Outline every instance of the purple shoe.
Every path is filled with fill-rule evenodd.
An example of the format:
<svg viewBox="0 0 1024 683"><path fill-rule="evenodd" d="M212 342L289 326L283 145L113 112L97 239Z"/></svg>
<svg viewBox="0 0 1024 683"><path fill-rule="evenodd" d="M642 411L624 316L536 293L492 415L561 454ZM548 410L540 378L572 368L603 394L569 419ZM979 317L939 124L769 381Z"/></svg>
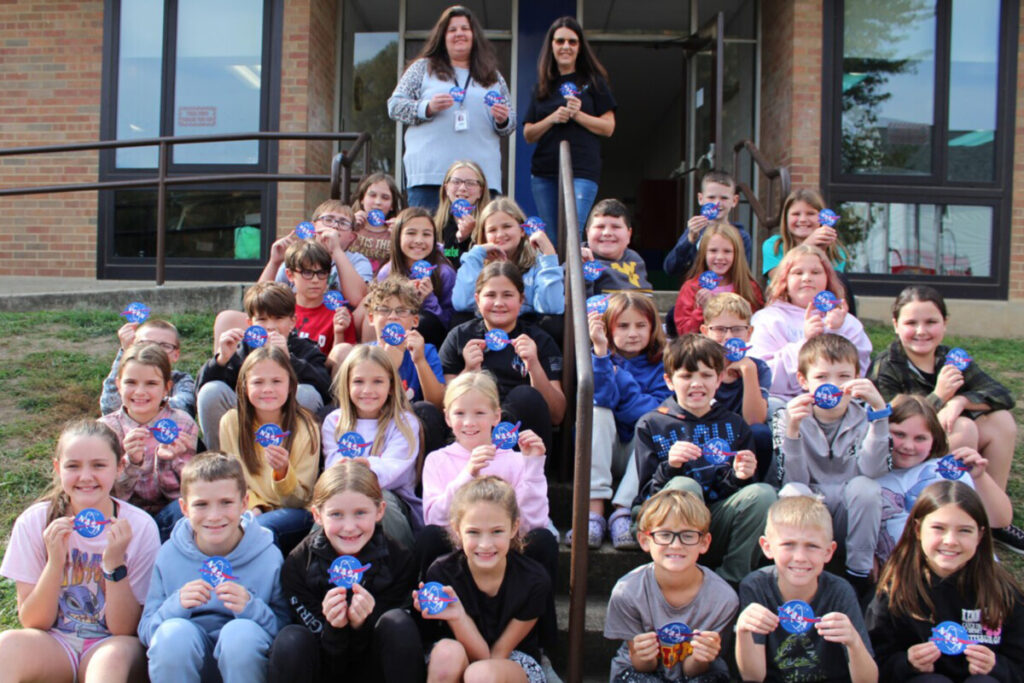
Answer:
<svg viewBox="0 0 1024 683"><path fill-rule="evenodd" d="M600 548L602 544L607 528L606 522L603 516L594 512L590 512L588 526L588 547L592 549ZM572 545L573 533L571 528L566 534L565 541L567 545Z"/></svg>
<svg viewBox="0 0 1024 683"><path fill-rule="evenodd" d="M612 514L609 519L609 529L613 547L618 550L635 550L640 548L634 535L630 530L630 512L628 508L618 508Z"/></svg>

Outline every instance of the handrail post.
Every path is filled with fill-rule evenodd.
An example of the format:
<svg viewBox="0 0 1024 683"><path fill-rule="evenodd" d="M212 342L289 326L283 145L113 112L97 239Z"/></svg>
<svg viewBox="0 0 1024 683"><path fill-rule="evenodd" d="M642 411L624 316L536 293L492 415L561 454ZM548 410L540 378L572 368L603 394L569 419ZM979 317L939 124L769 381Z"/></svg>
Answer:
<svg viewBox="0 0 1024 683"><path fill-rule="evenodd" d="M336 200L341 198L341 184L342 162L344 158L344 152L339 152L332 157L330 189L329 195L330 199Z"/></svg>
<svg viewBox="0 0 1024 683"><path fill-rule="evenodd" d="M159 147L158 174L157 219L156 252L156 286L162 286L165 282L166 238L166 184L168 164L169 144L165 141L161 141Z"/></svg>

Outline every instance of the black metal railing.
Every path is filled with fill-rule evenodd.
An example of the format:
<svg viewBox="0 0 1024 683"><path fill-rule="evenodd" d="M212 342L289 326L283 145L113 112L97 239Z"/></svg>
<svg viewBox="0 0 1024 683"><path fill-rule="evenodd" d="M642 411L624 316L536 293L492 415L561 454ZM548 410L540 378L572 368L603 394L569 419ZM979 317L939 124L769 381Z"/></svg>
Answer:
<svg viewBox="0 0 1024 683"><path fill-rule="evenodd" d="M750 186L742 182L737 182L737 191L746 199L757 219L751 234L754 246L751 267L756 278L760 273L760 249L756 247L762 243L769 233L779 226L781 205L785 197L790 193L791 185L790 173L787 167L776 166L763 155L752 140L746 139L734 144L733 176L739 178L742 152L746 151L760 173L767 179L766 200L763 204ZM776 194L776 183L779 189Z"/></svg>
<svg viewBox="0 0 1024 683"><path fill-rule="evenodd" d="M156 285L163 285L165 280L166 242L166 203L168 186L195 184L263 181L284 182L330 182L331 198L349 202L352 182L361 178L352 176L352 164L361 151L364 174L369 172L371 137L369 133L297 133L260 131L256 132L219 135L164 137L127 140L114 140L56 145L0 149L0 157L47 154L155 146L159 148L157 172L155 176L118 180L8 188L0 188L0 197L147 187L157 186ZM313 174L287 174L263 172L185 174L168 175L171 148L176 145L255 140L280 141L284 140L350 142L351 146L334 156L331 175Z"/></svg>

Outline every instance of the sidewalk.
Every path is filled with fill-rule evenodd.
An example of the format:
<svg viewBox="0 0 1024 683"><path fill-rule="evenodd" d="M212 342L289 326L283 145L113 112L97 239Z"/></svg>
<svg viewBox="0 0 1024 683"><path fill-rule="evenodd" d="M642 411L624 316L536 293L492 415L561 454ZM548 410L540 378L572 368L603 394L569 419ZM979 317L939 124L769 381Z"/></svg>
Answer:
<svg viewBox="0 0 1024 683"><path fill-rule="evenodd" d="M231 308L240 309L243 290L249 283L201 282L169 282L159 287L151 280L98 280L90 278L72 278L0 276L0 311L21 312L40 310L61 310L95 308L122 308L131 301L140 301L164 313L199 312L210 312Z"/></svg>

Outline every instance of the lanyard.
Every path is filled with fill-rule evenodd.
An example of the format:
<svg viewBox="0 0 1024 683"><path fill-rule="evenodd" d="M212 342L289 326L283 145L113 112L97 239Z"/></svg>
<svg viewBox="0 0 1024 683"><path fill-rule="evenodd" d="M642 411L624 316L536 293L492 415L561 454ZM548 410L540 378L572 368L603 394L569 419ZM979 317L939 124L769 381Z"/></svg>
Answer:
<svg viewBox="0 0 1024 683"><path fill-rule="evenodd" d="M468 86L471 80L471 72L468 71L466 80L464 85L461 86L461 89L464 93L462 101L458 103L460 109L464 108L465 101L468 94ZM456 84L458 87L458 80L456 74L455 79Z"/></svg>

